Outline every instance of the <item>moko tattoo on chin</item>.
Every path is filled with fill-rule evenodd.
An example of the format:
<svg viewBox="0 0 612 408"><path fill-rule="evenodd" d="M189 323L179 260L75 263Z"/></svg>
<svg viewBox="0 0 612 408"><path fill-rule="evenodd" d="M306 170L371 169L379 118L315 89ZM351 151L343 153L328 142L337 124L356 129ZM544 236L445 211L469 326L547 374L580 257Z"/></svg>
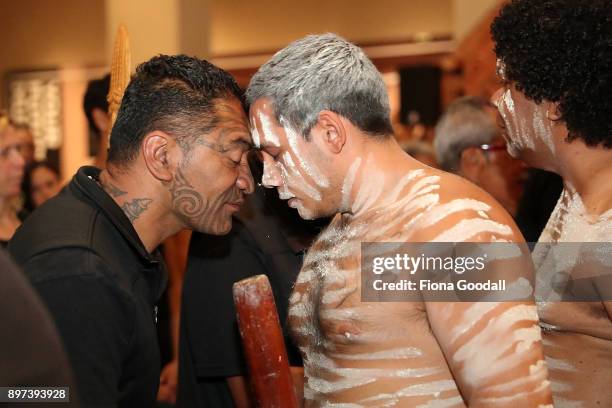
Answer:
<svg viewBox="0 0 612 408"><path fill-rule="evenodd" d="M187 220L199 220L206 211L208 207L206 200L193 187L187 180L181 170L178 169L172 182L170 182L168 188L172 196L173 207L181 217Z"/></svg>

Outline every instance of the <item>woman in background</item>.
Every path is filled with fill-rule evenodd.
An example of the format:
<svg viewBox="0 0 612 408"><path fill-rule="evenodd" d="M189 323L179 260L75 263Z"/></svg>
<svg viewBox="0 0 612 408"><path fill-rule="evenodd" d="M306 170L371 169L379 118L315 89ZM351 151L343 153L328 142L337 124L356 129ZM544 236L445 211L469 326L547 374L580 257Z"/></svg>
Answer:
<svg viewBox="0 0 612 408"><path fill-rule="evenodd" d="M24 204L24 208L30 212L58 193L62 187L58 170L52 165L45 161L36 161L27 167L25 173L23 181Z"/></svg>
<svg viewBox="0 0 612 408"><path fill-rule="evenodd" d="M11 125L7 117L0 113L0 246L5 247L17 228L21 225L22 218L18 213L15 204L21 192L21 185L25 162L21 152L22 146L14 131L12 131Z"/></svg>

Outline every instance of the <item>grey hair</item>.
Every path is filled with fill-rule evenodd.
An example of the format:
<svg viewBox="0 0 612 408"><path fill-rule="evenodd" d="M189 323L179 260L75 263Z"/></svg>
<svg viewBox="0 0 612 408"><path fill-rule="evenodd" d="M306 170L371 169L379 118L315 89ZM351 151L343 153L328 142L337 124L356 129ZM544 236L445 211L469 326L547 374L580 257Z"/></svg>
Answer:
<svg viewBox="0 0 612 408"><path fill-rule="evenodd" d="M499 131L497 124L486 112L484 108L493 106L483 99L471 96L467 96L458 99L451 103L436 125L435 131L434 146L438 162L443 170L454 172L458 171L462 151L469 147L474 147L491 143Z"/></svg>
<svg viewBox="0 0 612 408"><path fill-rule="evenodd" d="M383 138L393 134L390 118L389 102L386 87L380 73L359 47L334 34L328 33L319 35L310 35L293 42L275 54L269 61L262 65L252 79L246 92L247 103L251 104L261 98L271 98L276 119L280 122L282 117L307 140L311 129L317 123L320 111L330 110L346 118L367 134Z"/></svg>

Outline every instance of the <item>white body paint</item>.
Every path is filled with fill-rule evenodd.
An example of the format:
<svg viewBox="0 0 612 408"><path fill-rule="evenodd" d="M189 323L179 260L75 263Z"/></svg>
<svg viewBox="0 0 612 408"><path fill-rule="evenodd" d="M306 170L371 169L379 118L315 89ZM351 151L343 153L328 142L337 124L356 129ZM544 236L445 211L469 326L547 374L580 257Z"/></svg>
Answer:
<svg viewBox="0 0 612 408"><path fill-rule="evenodd" d="M501 242L513 240L513 228L498 222L490 205L470 197L481 197L475 191L460 198L456 196L455 189L444 184L449 178L431 169L418 168L401 174L386 163L381 167L375 162L376 153L370 151L349 165L341 183L334 179L333 205L342 207L348 214L337 216L309 250L290 301L288 320L293 335L304 357L305 390L305 407L339 407L344 408L405 406L410 407L464 407L464 400L460 394L448 364L471 362L467 368L457 367L474 387L511 387L505 383L484 381L502 372L512 371L539 340L539 327L534 324L534 307L503 310L497 305L485 328L472 326L455 332L455 341L445 357L429 324L425 305L420 302L361 302L361 284L360 251L362 242L417 242L424 235L427 241L468 241L474 237L484 237ZM331 182L316 165L327 169L316 144L307 144L282 117L279 121L282 132L274 136L274 127L260 117L262 143L273 146L279 143L283 146L269 170L268 177L276 182L281 198L297 197L289 203L305 218L316 215L316 202L322 207L328 203L323 198L330 193ZM546 372L544 364L534 363L528 377L528 390L549 387L541 375ZM488 358L495 362L497 368L491 369L477 353L480 348L486 348ZM449 315L461 313L461 307L456 304L449 309ZM509 329L516 323L524 325L519 329ZM495 391L492 396L509 394Z"/></svg>
<svg viewBox="0 0 612 408"><path fill-rule="evenodd" d="M510 227L491 220L490 205L474 199L457 199L440 203L441 178L419 169L408 173L392 188L386 188L384 172L371 168L371 161L353 163L343 183L343 203L351 190L353 217L337 216L332 223L319 237L308 252L289 305L289 324L304 357L306 382L304 393L307 407L465 407L446 361L437 347L432 352L431 345L437 343L423 324L427 319L412 303L361 302L359 254L361 242L407 242L418 231L434 228L453 214L468 212L472 218L460 228L452 227L438 237L463 242L478 234L490 234L500 241L509 240L513 233ZM486 349L478 364L466 377L477 381L516 366L532 344L540 339L535 306L518 306L499 313L500 303L475 304L464 314L466 328L458 328L453 335L458 342L466 335L474 340L458 348L453 358L462 361ZM532 381L539 387L548 387L544 362L533 365L527 382ZM488 311L499 314L486 330L476 331L470 322L481 319ZM355 173L368 166L369 182L355 183ZM501 344L512 335L514 351L506 356ZM510 330L516 322L527 326L519 330Z"/></svg>
<svg viewBox="0 0 612 408"><path fill-rule="evenodd" d="M341 191L342 195L342 202L341 207L344 211L349 208L350 199L350 195L352 191L353 185L355 181L355 177L359 168L361 164L361 158L359 157L351 166L344 180Z"/></svg>
<svg viewBox="0 0 612 408"><path fill-rule="evenodd" d="M592 406L610 406L612 402L612 393L609 389L609 368L612 364L612 324L609 319L602 319L606 312L601 302L587 303L560 302L560 296L551 286L551 282L561 282L557 275L560 271L565 273L563 281L567 282L572 270L579 264L581 256L578 254L581 249L578 245L550 248L546 245L537 245L534 251L534 259L536 266L536 292L548 300L537 304L543 330L546 358L550 371L555 407L566 408L586 408ZM597 216L588 214L579 195L571 186L567 185L562 194L540 238L540 243L612 242L612 208Z"/></svg>

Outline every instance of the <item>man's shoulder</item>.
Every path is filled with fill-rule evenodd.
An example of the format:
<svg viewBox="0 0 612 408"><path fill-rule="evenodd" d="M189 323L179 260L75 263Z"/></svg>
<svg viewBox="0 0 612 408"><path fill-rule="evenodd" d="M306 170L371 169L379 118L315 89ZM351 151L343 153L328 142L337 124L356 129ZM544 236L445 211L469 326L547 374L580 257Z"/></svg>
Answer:
<svg viewBox="0 0 612 408"><path fill-rule="evenodd" d="M475 241L497 239L512 241L521 240L521 235L513 219L502 206L485 191L471 182L454 174L432 169L424 172L421 182L418 186L418 191L412 191L414 197L406 202L412 207L415 199L428 195L432 196L430 201L422 200L426 207L415 220L409 220L411 241L453 241Z"/></svg>
<svg viewBox="0 0 612 408"><path fill-rule="evenodd" d="M61 248L54 248L34 254L23 261L20 265L32 284L67 279L86 279L93 278L105 282L112 282L115 276L109 264L101 257L90 248L80 247L65 247Z"/></svg>

